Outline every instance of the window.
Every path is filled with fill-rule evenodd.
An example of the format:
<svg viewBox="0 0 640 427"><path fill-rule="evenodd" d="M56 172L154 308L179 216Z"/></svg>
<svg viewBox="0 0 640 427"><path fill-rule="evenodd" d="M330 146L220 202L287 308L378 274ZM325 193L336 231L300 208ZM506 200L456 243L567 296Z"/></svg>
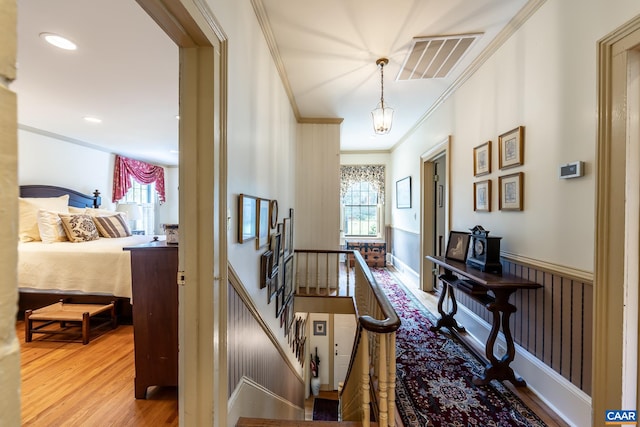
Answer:
<svg viewBox="0 0 640 427"><path fill-rule="evenodd" d="M343 204L344 220L343 229L346 236L379 236L378 194L378 190L370 183L366 181L360 181L349 185L343 198Z"/></svg>
<svg viewBox="0 0 640 427"><path fill-rule="evenodd" d="M142 208L142 218L131 222L132 231L144 231L146 235L151 235L155 234L155 206L158 201L157 193L154 184L141 184L134 180L132 180L132 186L127 192L125 196L120 202L123 203L134 203L138 205Z"/></svg>

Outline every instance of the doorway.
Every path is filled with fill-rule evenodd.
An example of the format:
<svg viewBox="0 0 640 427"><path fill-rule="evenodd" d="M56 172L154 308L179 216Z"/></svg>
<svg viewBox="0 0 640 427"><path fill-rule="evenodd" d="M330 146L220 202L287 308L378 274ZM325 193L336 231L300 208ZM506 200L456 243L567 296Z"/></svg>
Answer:
<svg viewBox="0 0 640 427"><path fill-rule="evenodd" d="M338 390L339 383L344 381L349 365L354 342L354 338L356 331L356 317L352 314L333 314L334 336L334 368L333 389Z"/></svg>
<svg viewBox="0 0 640 427"><path fill-rule="evenodd" d="M426 292L430 292L434 290L436 282L436 268L432 263L426 260L426 255L439 255L443 253L446 247L447 234L449 227L449 203L450 163L449 151L451 136L443 141L434 145L434 147L421 155L422 166L421 171L421 218L421 254L420 271L421 289Z"/></svg>
<svg viewBox="0 0 640 427"><path fill-rule="evenodd" d="M179 214L180 222L179 275L181 279L179 289L179 425L226 425L228 393L226 372L227 286L228 281L226 223L227 209L226 122L227 39L210 10L199 2L195 3L191 0L137 0L138 3L179 47L180 66L179 185L180 191Z"/></svg>
<svg viewBox="0 0 640 427"><path fill-rule="evenodd" d="M601 40L598 45L598 134L597 167L594 308L594 325L592 405L593 423L600 423L607 409L637 409L639 405L638 357L638 298L640 247L638 233L640 229L640 192L638 184L640 177L640 112L640 14Z"/></svg>

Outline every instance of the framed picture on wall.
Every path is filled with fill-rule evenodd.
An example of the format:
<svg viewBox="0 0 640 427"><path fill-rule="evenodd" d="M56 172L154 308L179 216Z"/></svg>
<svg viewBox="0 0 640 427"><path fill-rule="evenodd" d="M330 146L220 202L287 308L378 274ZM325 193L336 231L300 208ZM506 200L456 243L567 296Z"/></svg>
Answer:
<svg viewBox="0 0 640 427"><path fill-rule="evenodd" d="M256 248L259 249L265 246L269 243L269 237L270 225L269 221L270 205L270 200L266 199L258 199L257 222L256 231L257 229L257 237Z"/></svg>
<svg viewBox="0 0 640 427"><path fill-rule="evenodd" d="M313 323L313 332L315 336L323 336L327 335L326 326L327 322L323 320L314 320Z"/></svg>
<svg viewBox="0 0 640 427"><path fill-rule="evenodd" d="M505 169L522 165L524 164L524 128L522 125L499 136L499 169Z"/></svg>
<svg viewBox="0 0 640 427"><path fill-rule="evenodd" d="M411 208L411 175L396 182L396 207L399 209Z"/></svg>
<svg viewBox="0 0 640 427"><path fill-rule="evenodd" d="M481 212L491 212L491 180L484 180L486 181L474 182L474 211Z"/></svg>
<svg viewBox="0 0 640 427"><path fill-rule="evenodd" d="M473 166L474 174L476 177L485 175L491 173L491 140L474 148L474 162Z"/></svg>
<svg viewBox="0 0 640 427"><path fill-rule="evenodd" d="M238 242L243 243L256 238L257 210L257 198L255 197L244 194L240 194L238 200Z"/></svg>
<svg viewBox="0 0 640 427"><path fill-rule="evenodd" d="M524 174L521 172L499 177L499 209L505 211L511 210L512 211L523 211L523 186Z"/></svg>

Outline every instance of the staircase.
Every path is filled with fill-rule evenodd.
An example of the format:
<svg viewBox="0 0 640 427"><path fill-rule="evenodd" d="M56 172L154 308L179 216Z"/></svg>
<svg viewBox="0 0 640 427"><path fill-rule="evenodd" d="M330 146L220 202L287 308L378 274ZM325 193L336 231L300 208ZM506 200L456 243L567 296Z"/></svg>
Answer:
<svg viewBox="0 0 640 427"><path fill-rule="evenodd" d="M287 420L279 420L256 418L249 418L241 417L236 424L236 427L302 427L307 426L330 427L359 427L363 426L363 423L358 421L343 421L339 422L333 421L309 421ZM370 425L376 427L379 425L375 422L371 422Z"/></svg>

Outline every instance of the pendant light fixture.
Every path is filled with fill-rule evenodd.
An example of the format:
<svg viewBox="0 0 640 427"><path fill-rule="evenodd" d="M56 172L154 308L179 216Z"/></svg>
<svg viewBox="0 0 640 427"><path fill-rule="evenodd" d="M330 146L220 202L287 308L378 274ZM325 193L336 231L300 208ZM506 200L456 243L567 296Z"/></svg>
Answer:
<svg viewBox="0 0 640 427"><path fill-rule="evenodd" d="M380 70L381 80L381 93L380 100L375 109L371 112L373 121L374 132L377 134L388 134L391 128L394 110L392 108L385 106L384 99L384 77L383 70L384 66L388 64L388 58L381 58L376 61L376 64Z"/></svg>

